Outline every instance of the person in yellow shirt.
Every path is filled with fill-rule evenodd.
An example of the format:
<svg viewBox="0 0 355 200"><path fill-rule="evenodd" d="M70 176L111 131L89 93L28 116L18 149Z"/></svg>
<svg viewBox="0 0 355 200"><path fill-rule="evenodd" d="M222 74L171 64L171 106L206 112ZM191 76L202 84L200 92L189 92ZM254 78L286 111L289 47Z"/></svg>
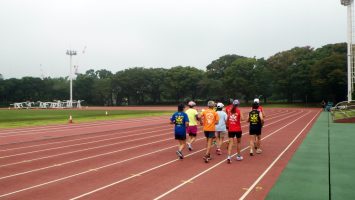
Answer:
<svg viewBox="0 0 355 200"><path fill-rule="evenodd" d="M189 125L187 128L187 132L189 135L188 144L187 142L188 148L191 152L193 150L192 145L192 143L196 140L197 132L197 123L199 119L197 110L193 108L196 106L196 103L192 101L191 101L189 102L188 103L189 109L188 109L184 112L187 114L189 121Z"/></svg>
<svg viewBox="0 0 355 200"><path fill-rule="evenodd" d="M206 139L206 144L207 142L206 148L206 152L204 157L203 158L206 163L207 163L211 160L210 151L212 145L212 141L214 137L215 139L215 129L216 123L217 125L219 121L219 117L217 113L214 109L215 105L215 102L213 101L208 101L208 105L207 103L208 109L207 109L201 112L200 122L203 127L203 129Z"/></svg>

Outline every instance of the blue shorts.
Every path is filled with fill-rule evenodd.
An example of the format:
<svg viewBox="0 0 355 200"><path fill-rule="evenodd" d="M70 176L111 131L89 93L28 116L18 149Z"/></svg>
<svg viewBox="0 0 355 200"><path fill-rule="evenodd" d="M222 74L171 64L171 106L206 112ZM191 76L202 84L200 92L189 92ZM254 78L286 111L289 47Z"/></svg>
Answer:
<svg viewBox="0 0 355 200"><path fill-rule="evenodd" d="M205 137L208 138L215 138L215 131L204 131Z"/></svg>

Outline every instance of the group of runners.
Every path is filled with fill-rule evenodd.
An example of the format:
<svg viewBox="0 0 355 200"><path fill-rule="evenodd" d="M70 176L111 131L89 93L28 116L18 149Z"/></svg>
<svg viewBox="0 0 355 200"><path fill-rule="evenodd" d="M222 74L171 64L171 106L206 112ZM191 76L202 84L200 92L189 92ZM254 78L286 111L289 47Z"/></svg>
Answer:
<svg viewBox="0 0 355 200"><path fill-rule="evenodd" d="M228 134L227 146L228 150L227 160L228 164L232 162L232 150L235 138L236 138L236 148L237 152L236 159L238 161L244 160L241 154L241 142L242 134L241 121L246 120L239 108L240 102L236 98L235 100L231 99L229 105L225 107L223 103L220 102L208 101L207 105L207 109L202 109L200 114L195 108L196 102L190 101L187 105L189 108L185 110L185 104L178 104L178 111L173 114L170 119L170 123L175 124L174 135L179 144L176 153L181 160L185 157L182 152L186 145L189 151L193 150L192 144L195 142L198 130L198 125L202 125L204 134L206 138L206 151L203 159L207 164L211 159L211 147L216 144L216 154L221 155L222 153L221 148L224 142L225 135ZM261 132L264 122L265 114L259 100L256 98L253 102L251 111L248 114L247 120L249 123L249 135L250 156L254 156L254 152L259 154L262 153L261 144Z"/></svg>

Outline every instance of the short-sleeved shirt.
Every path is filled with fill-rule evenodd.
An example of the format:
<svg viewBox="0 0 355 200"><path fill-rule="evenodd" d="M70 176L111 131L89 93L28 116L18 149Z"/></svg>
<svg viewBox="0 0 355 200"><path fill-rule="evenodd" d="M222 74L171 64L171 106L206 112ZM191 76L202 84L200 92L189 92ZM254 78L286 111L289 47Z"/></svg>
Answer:
<svg viewBox="0 0 355 200"><path fill-rule="evenodd" d="M226 131L226 127L227 115L224 111L217 111L217 113L219 117L219 121L217 125L216 126L216 131Z"/></svg>
<svg viewBox="0 0 355 200"><path fill-rule="evenodd" d="M175 124L175 134L181 135L186 134L186 122L190 122L189 121L187 114L183 112L177 112L173 114L170 120Z"/></svg>
<svg viewBox="0 0 355 200"><path fill-rule="evenodd" d="M225 107L225 112L226 110L227 115L229 115L233 107L233 104L231 104Z"/></svg>
<svg viewBox="0 0 355 200"><path fill-rule="evenodd" d="M187 114L189 121L189 126L196 126L197 124L196 114L197 116L198 114L198 113L196 109L190 108L186 110L185 113Z"/></svg>
<svg viewBox="0 0 355 200"><path fill-rule="evenodd" d="M219 117L217 113L212 109L207 109L201 113L201 117L203 118L203 130L206 131L215 131L215 123L219 121Z"/></svg>
<svg viewBox="0 0 355 200"><path fill-rule="evenodd" d="M227 120L228 126L228 130L231 132L237 132L242 131L241 127L241 123L240 118L241 120L241 114L239 109L237 107L235 111L235 113L230 113L228 116L228 122Z"/></svg>

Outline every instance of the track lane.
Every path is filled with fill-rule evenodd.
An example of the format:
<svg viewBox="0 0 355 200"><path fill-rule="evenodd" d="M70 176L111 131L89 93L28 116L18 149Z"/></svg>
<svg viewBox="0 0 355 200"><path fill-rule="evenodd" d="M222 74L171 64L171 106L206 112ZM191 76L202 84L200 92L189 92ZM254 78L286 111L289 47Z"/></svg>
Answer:
<svg viewBox="0 0 355 200"><path fill-rule="evenodd" d="M226 160L221 160L217 165L212 166L209 170L195 176L187 181L193 181L193 184L181 184L163 194L159 195L156 199L175 199L188 198L192 197L198 199L205 199L213 196L217 197L219 196L224 198L222 199L238 199L259 176L267 167L278 154L282 151L284 146L289 144L294 137L304 126L310 120L319 114L313 111L312 112L303 116L290 124L286 128L280 127L279 129L275 130L270 133L269 130L263 130L262 139L262 145L264 150L262 154L251 157L248 155L249 149L245 142L243 148L244 160L240 162L235 160L230 164L226 164ZM259 184L252 188L253 193L258 194L257 198L252 197L249 199L263 199L265 196L260 195L260 192L267 193L267 187ZM196 192L196 186L200 186L202 188L200 192ZM280 174L272 174L277 177Z"/></svg>

